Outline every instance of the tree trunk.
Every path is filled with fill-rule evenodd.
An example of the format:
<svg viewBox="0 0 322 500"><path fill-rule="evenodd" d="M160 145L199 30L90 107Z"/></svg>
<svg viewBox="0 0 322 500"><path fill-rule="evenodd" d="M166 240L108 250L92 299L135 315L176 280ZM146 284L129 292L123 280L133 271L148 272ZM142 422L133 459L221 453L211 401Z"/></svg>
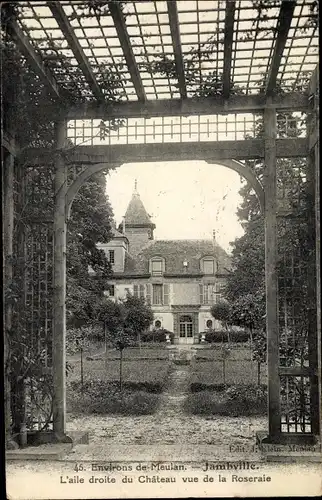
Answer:
<svg viewBox="0 0 322 500"><path fill-rule="evenodd" d="M83 393L84 387L84 379L83 362L83 348L81 345L80 352L80 362L81 380L81 390Z"/></svg>
<svg viewBox="0 0 322 500"><path fill-rule="evenodd" d="M257 363L257 382L258 386L260 386L261 380L261 364L259 360Z"/></svg>
<svg viewBox="0 0 322 500"><path fill-rule="evenodd" d="M251 381L253 377L253 359L252 355L253 341L252 327L249 328L250 336L250 356L251 372Z"/></svg>
<svg viewBox="0 0 322 500"><path fill-rule="evenodd" d="M120 390L122 393L123 387L123 375L122 371L123 367L123 349L120 349L120 378L119 380L120 384Z"/></svg>

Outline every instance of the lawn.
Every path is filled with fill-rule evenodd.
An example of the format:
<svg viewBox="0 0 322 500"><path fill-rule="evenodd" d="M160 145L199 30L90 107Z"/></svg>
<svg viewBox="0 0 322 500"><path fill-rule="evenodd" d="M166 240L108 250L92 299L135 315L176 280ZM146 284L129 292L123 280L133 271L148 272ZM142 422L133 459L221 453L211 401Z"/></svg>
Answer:
<svg viewBox="0 0 322 500"><path fill-rule="evenodd" d="M160 402L160 394L167 382L170 366L169 361L157 359L124 359L122 366L122 389L119 382L120 374L120 365L119 360L97 357L83 360L83 383L81 383L81 361L77 359L70 362L72 368L67 377L67 410L75 414L107 414L140 415L154 414Z"/></svg>
<svg viewBox="0 0 322 500"><path fill-rule="evenodd" d="M223 359L221 347L217 346L215 348L199 350L192 366L191 384L200 384L213 385L225 383L228 384L257 384L258 371L257 362L250 360L251 353L249 349L241 348L232 348L225 362L225 381L223 371ZM262 364L260 382L264 385L267 381L266 366Z"/></svg>
<svg viewBox="0 0 322 500"><path fill-rule="evenodd" d="M123 368L123 380L126 382L136 382L161 383L166 379L170 366L168 360L150 359L143 359L139 360L131 359L127 359L124 355ZM119 371L120 365L118 360L113 359L109 359L97 358L94 360L83 359L83 366L84 381L94 380L111 381L119 380ZM81 360L71 362L72 369L67 378L67 383L74 381L80 381L81 375Z"/></svg>
<svg viewBox="0 0 322 500"><path fill-rule="evenodd" d="M163 347L158 346L154 347L150 347L142 346L141 349L137 347L125 349L123 353L123 360L136 359L155 359L166 360L169 356L169 351ZM119 359L119 350L110 348L105 353L103 347L98 354L91 356L91 354L86 353L86 356L93 357L105 358L106 357L110 359Z"/></svg>

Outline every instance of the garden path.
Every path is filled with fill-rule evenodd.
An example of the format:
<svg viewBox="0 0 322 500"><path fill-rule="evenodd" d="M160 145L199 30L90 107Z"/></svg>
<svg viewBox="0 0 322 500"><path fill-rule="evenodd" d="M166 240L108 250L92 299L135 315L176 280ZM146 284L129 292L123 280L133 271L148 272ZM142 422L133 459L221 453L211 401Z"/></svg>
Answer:
<svg viewBox="0 0 322 500"><path fill-rule="evenodd" d="M154 415L132 416L95 415L85 416L77 416L70 415L67 424L67 430L77 430L81 429L89 431L89 445L77 444L73 450L73 458L78 460L105 459L110 453L112 448L119 447L119 452L124 448L127 454L138 456L138 450L142 450L143 456L148 454L148 450L157 449L167 449L165 461L169 453L177 452L184 457L191 456L192 451L198 454L198 459L204 448L212 448L213 459L222 459L228 455L232 458L231 444L233 443L239 458L242 449L244 458L253 455L252 446L255 442L255 433L267 427L266 417L257 417L239 418L215 416L207 417L196 415L187 415L184 410L184 401L188 391L190 376L191 365L178 364L172 363L167 389L163 392L159 409Z"/></svg>

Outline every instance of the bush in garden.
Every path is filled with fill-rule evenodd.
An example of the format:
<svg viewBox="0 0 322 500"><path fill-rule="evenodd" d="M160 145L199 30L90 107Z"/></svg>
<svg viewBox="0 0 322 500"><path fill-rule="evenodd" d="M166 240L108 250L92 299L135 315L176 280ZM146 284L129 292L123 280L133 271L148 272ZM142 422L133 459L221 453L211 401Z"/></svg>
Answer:
<svg viewBox="0 0 322 500"><path fill-rule="evenodd" d="M218 415L234 417L265 415L267 412L267 390L266 386L254 386L256 385L240 386L231 386L225 389L220 387L216 390L202 390L191 394L186 398L185 405L185 409L187 413L206 415Z"/></svg>
<svg viewBox="0 0 322 500"><path fill-rule="evenodd" d="M210 331L204 332L205 336L205 341L209 343L219 343L224 342L224 343L228 342L228 334L226 330L208 330ZM231 331L229 335L231 343L246 343L249 339L249 334L245 331Z"/></svg>
<svg viewBox="0 0 322 500"><path fill-rule="evenodd" d="M100 340L102 335L102 331L101 327L95 326L85 326L78 328L71 328L67 329L66 334L66 353L71 356L80 352L81 347L85 350L90 348L92 344Z"/></svg>
<svg viewBox="0 0 322 500"><path fill-rule="evenodd" d="M158 328L160 329L152 329L154 330L144 332L141 336L141 340L144 342L165 342L166 340L166 336L169 335L171 343L172 341L173 343L174 333L169 331L169 330L162 328Z"/></svg>
<svg viewBox="0 0 322 500"><path fill-rule="evenodd" d="M82 391L81 382L72 382L68 392L67 401L68 411L76 413L93 414L111 414L134 415L143 415L155 413L161 396L152 390L161 388L149 387L150 391L147 391L143 384L138 385L125 383L121 392L118 382L108 382L97 380L86 381Z"/></svg>

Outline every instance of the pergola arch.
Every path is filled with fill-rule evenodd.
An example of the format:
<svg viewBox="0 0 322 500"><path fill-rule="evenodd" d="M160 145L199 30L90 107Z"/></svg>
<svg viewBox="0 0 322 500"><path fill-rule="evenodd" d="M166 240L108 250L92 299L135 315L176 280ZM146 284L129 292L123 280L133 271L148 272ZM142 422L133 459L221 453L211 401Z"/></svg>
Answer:
<svg viewBox="0 0 322 500"><path fill-rule="evenodd" d="M258 199L261 211L263 214L265 206L265 198L263 186L260 181L250 167L236 160L233 159L229 160L216 160L212 163L224 166L236 172L248 181L254 190ZM121 164L98 163L88 166L82 171L68 188L66 195L66 208L67 220L70 216L70 213L73 201L79 190L89 177L103 170L120 168ZM210 164L212 160L205 160ZM161 158L157 161L162 161L162 156Z"/></svg>
<svg viewBox="0 0 322 500"><path fill-rule="evenodd" d="M53 254L52 328L54 397L53 429L59 438L64 438L66 410L65 373L66 225L73 199L81 186L93 173L133 161L133 156L139 161L203 160L231 168L248 180L256 192L265 221L266 326L267 332L269 414L269 440L274 443L292 436L286 411L286 433L282 428L281 392L282 380L292 381L297 377L307 380L310 387L309 406L311 433L322 437L320 422L322 412L321 381L320 271L319 160L319 91L317 16L310 9L314 3L307 0L282 0L257 10L252 2L245 8L242 1L206 2L204 23L213 23L210 34L222 32L223 38L204 55L201 50L192 80L189 56L201 48L195 44L191 53L185 30L186 2L145 2L145 13L158 20L156 24L143 22L140 7L144 2L125 1L127 13L122 12L122 2L108 2L109 13L91 17L92 27L103 33L101 23L107 14L115 27L108 36L92 35L82 28L75 2L50 1L40 7L38 2L23 2L23 11L8 18L7 32L42 85L55 100L55 104L62 112L56 123L55 151L54 219L48 230L55 244L47 254ZM277 158L292 158L306 157L309 189L313 199L308 223L315 238L312 244L312 261L307 285L316 306L310 317L308 366L282 366L279 357L280 337L278 271L278 222L284 220L277 200ZM105 145L95 143L92 136L91 146L76 146L66 152L67 120L94 121L122 120L124 124L133 119L168 119L167 128L173 118L189 119L195 118L199 127L197 137L181 140L186 131L181 127L179 133L180 139L167 142L166 133L162 130L162 140L149 143L146 139L133 143L126 128L124 147L112 141ZM24 153L29 157L31 166L42 153L41 148L30 148L19 157L19 138L15 136L15 122L6 120L2 143L5 153L5 203L4 226L6 266L5 279L7 285L12 277L14 202L15 158L19 158L24 166ZM159 16L171 35L171 56L165 62L169 65L159 71L151 65L151 77L147 78L145 61L154 58L155 49L146 30L161 33ZM236 126L234 138L223 136L221 124L229 116L246 115L264 117L262 135L256 135L256 122L250 136L245 125L243 137ZM277 114L303 112L308 116L307 132L299 137L278 135ZM65 40L65 45L55 47L57 61L46 57L47 47L36 40L51 40L50 19L55 23L56 40ZM240 161L262 159L264 173L262 182L249 167ZM75 164L81 167L88 164L68 188L68 167ZM193 36L199 40L205 33L200 19L193 23ZM106 82L106 67L111 70L119 87L110 89ZM5 319L6 331L12 326L12 304L6 304ZM109 46L120 46L122 63L117 64ZM138 45L134 43L129 30L130 25L142 34ZM66 103L65 97L73 86L77 86L79 93ZM312 78L308 89L301 89L299 83L304 77ZM259 63L265 76L262 81L257 80ZM244 13L250 24L247 31L242 26ZM265 41L265 48L257 50L258 40ZM200 138L206 127L209 133L204 142ZM199 18L198 8L192 8L192 17ZM300 441L304 436L297 430L294 437ZM83 39L88 43L89 49L84 50ZM163 53L166 44L160 36ZM297 65L293 58L298 55L300 61ZM105 48L97 48L97 39ZM199 126L204 117L203 132ZM32 28L27 24L31 18L33 22ZM208 80L211 75L216 77L214 81ZM144 65L140 53L145 54Z"/></svg>

